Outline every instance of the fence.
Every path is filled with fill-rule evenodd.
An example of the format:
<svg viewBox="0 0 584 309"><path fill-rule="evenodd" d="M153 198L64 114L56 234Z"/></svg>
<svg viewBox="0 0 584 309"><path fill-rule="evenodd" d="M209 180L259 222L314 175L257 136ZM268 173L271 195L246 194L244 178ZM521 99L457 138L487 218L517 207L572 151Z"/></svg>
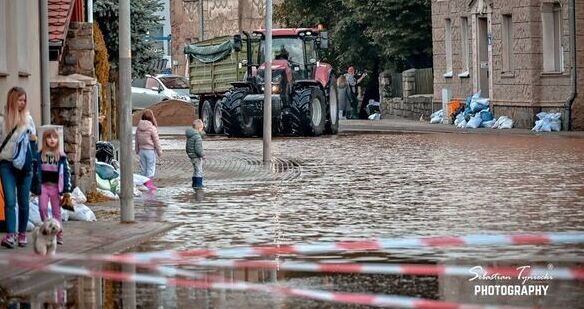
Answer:
<svg viewBox="0 0 584 309"><path fill-rule="evenodd" d="M391 76L391 82L389 92L390 97L402 97L403 91L402 73L392 73Z"/></svg>
<svg viewBox="0 0 584 309"><path fill-rule="evenodd" d="M417 69L415 73L415 94L433 94L433 68L426 68L424 69Z"/></svg>

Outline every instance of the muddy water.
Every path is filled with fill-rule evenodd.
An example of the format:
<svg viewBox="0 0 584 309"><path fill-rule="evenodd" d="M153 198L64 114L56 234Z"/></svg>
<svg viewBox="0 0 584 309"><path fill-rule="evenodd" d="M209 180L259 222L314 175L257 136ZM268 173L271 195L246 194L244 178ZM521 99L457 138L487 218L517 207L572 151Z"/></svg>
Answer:
<svg viewBox="0 0 584 309"><path fill-rule="evenodd" d="M261 159L261 140L210 138L205 143L208 158L206 187L202 196L189 189L190 167L182 152L184 140L164 140L165 160L161 166L158 195L147 201L137 217L142 220L164 220L183 223L180 227L142 246L136 250L220 248L248 245L272 245L419 235L461 235L472 233L575 231L584 229L584 140L549 136L497 136L466 134L402 134L380 135L367 134L317 138L279 138L274 140L274 155L280 161L273 175L257 167ZM576 300L583 297L584 284L563 281L550 282L552 295L536 298L473 297L468 280L443 276L437 277L329 275L267 271L225 271L219 272L226 277L257 282L275 282L288 286L352 292L395 294L459 302L525 305L543 305L560 308L576 308L583 305ZM518 247L395 250L382 253L358 253L312 257L288 256L279 259L393 262L400 261L448 264L463 263L470 265L583 265L584 246L522 246ZM342 306L262 294L137 285L138 308L325 308ZM101 303L116 307L125 307L118 301L107 302L107 294L112 299L119 299L125 291L120 284L105 282L110 292L93 292L104 296Z"/></svg>

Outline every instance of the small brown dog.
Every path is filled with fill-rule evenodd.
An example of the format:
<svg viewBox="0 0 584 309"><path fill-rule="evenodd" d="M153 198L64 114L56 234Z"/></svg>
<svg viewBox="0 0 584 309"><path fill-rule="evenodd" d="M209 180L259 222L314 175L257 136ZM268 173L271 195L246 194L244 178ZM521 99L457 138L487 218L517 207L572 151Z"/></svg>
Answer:
<svg viewBox="0 0 584 309"><path fill-rule="evenodd" d="M57 241L56 237L58 233L62 230L61 224L56 220L52 218L46 220L39 226L35 227L32 233L34 249L35 253L42 255L55 255L57 246Z"/></svg>

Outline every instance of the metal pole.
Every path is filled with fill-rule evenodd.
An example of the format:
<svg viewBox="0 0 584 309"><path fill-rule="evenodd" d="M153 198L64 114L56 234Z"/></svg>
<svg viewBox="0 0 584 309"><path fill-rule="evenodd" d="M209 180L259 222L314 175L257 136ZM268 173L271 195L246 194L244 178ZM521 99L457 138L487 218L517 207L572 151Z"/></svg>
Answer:
<svg viewBox="0 0 584 309"><path fill-rule="evenodd" d="M39 22L40 40L40 60L41 82L41 121L42 125L46 125L51 124L50 89L49 70L48 63L49 65L48 28L48 2L45 0L39 0L39 12L40 18Z"/></svg>
<svg viewBox="0 0 584 309"><path fill-rule="evenodd" d="M272 52L272 0L267 0L266 3L265 30L266 28L265 37L265 55L264 59L266 60L265 65L264 104L263 127L263 161L264 165L271 164L272 158L271 150L272 128L272 105L271 101L272 89L271 85L272 77L272 58L271 60Z"/></svg>
<svg viewBox="0 0 584 309"><path fill-rule="evenodd" d="M121 189L120 193L121 219L122 222L131 222L135 221L134 214L133 187L133 163L132 140L131 109L131 74L132 70L131 65L130 20L130 0L120 0L119 5L119 98L120 98L118 107L120 123L119 133L120 147L120 155Z"/></svg>
<svg viewBox="0 0 584 309"><path fill-rule="evenodd" d="M93 0L87 0L87 22L92 23L93 23Z"/></svg>
<svg viewBox="0 0 584 309"><path fill-rule="evenodd" d="M199 0L199 4L200 20L200 30L199 41L203 41L204 39L204 5L203 0Z"/></svg>

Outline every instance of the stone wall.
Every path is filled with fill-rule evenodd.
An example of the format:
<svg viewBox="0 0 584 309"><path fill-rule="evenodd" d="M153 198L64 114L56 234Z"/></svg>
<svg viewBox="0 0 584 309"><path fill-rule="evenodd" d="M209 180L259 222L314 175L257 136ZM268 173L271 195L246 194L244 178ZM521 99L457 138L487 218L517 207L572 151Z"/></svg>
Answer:
<svg viewBox="0 0 584 309"><path fill-rule="evenodd" d="M409 119L418 120L422 116L428 121L431 114L436 111L442 108L440 103L435 101L432 94L424 95L414 95L415 91L415 69L411 69L406 71L402 72L402 84L403 90L402 97L393 98L389 97L389 92L391 80L390 74L386 72L381 73L379 77L379 89L381 101L380 104L380 110L383 118L401 117Z"/></svg>
<svg viewBox="0 0 584 309"><path fill-rule="evenodd" d="M204 2L203 12L204 28L204 39L208 39L220 36L230 36L242 31L252 31L263 27L264 23L265 0L209 0ZM200 20L199 1L170 0L170 7L172 35L172 60L178 64L172 67L174 74L186 75L186 60L183 50L186 44L198 42L200 33ZM275 5L280 2L278 1L273 1Z"/></svg>
<svg viewBox="0 0 584 309"><path fill-rule="evenodd" d="M62 60L59 66L59 75L51 78L51 124L62 125L64 129L64 150L68 157L71 169L73 184L80 187L85 192L94 191L96 187L95 168L95 152L96 134L94 126L96 101L95 100L96 82L94 68L93 29L91 23L71 23L68 34Z"/></svg>
<svg viewBox="0 0 584 309"><path fill-rule="evenodd" d="M93 27L91 23L87 23L71 22L67 36L66 44L64 49L62 61L60 62L59 71L60 75L80 74L92 77L95 76L94 62L95 56L93 36Z"/></svg>

